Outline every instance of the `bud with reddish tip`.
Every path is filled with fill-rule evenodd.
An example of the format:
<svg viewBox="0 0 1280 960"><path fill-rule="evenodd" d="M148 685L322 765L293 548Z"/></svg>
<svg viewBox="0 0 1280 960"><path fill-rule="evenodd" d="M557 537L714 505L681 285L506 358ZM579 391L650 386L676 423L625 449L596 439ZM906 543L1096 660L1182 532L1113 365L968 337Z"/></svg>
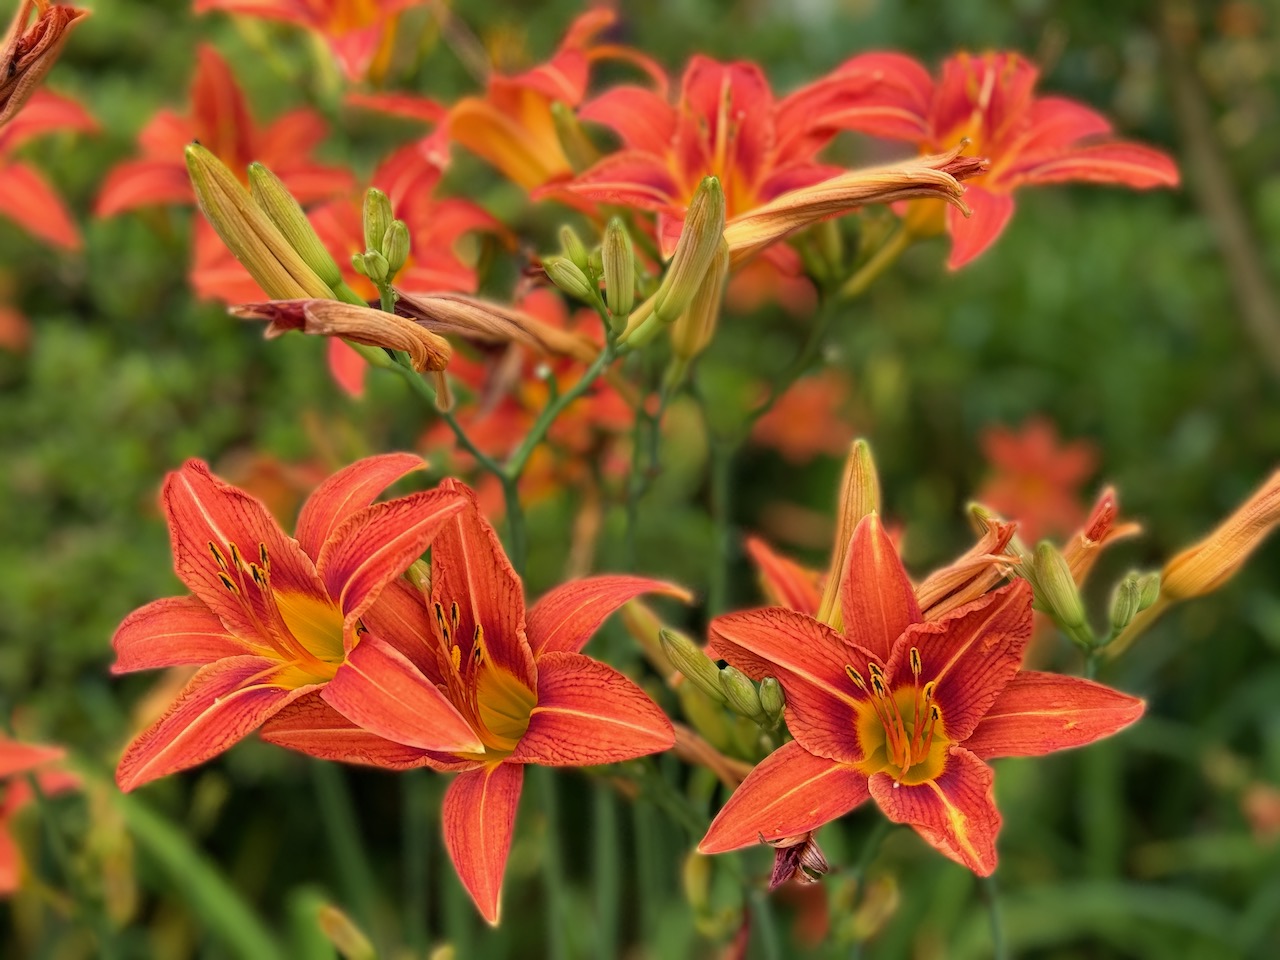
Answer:
<svg viewBox="0 0 1280 960"><path fill-rule="evenodd" d="M839 600L839 590L849 546L859 522L872 513L879 513L881 504L880 484L869 443L864 439L857 439L851 446L844 469L837 510L837 523L829 572L816 618L838 630L843 630L842 616Z"/></svg>

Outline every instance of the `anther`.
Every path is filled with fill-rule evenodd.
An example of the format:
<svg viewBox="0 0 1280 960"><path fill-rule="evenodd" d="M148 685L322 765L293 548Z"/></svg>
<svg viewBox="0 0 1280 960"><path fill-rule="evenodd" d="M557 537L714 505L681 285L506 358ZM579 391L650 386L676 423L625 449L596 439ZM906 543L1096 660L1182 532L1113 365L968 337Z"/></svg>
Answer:
<svg viewBox="0 0 1280 960"><path fill-rule="evenodd" d="M219 568L224 571L227 569L227 561L225 556L211 539L208 543L208 547Z"/></svg>
<svg viewBox="0 0 1280 960"><path fill-rule="evenodd" d="M932 680L925 683L923 687L923 696L925 703L930 703L933 699L934 692L937 682Z"/></svg>
<svg viewBox="0 0 1280 960"><path fill-rule="evenodd" d="M262 589L266 589L267 585L267 579L264 571L257 563L250 563L249 566L250 575L254 582Z"/></svg>
<svg viewBox="0 0 1280 960"><path fill-rule="evenodd" d="M451 603L451 620L452 628L455 633L458 631L460 620L460 609L456 600Z"/></svg>
<svg viewBox="0 0 1280 960"><path fill-rule="evenodd" d="M239 588L228 574L220 571L217 576L226 589L234 595L239 595Z"/></svg>
<svg viewBox="0 0 1280 960"><path fill-rule="evenodd" d="M887 691L881 676L873 672L871 682L874 693L884 699L887 695Z"/></svg>
<svg viewBox="0 0 1280 960"><path fill-rule="evenodd" d="M450 631L445 622L443 607L438 601L434 605L434 610L436 617L438 628L441 634L442 639L447 646L450 642Z"/></svg>
<svg viewBox="0 0 1280 960"><path fill-rule="evenodd" d="M910 667L914 676L918 678L922 671L922 662L920 652L918 647L912 646L909 651Z"/></svg>
<svg viewBox="0 0 1280 960"><path fill-rule="evenodd" d="M860 672L850 665L844 665L845 672L857 687L859 689L865 691L867 687L864 679Z"/></svg>
<svg viewBox="0 0 1280 960"><path fill-rule="evenodd" d="M260 563L264 571L269 572L270 564L269 556L267 548L264 542L259 542L259 555Z"/></svg>
<svg viewBox="0 0 1280 960"><path fill-rule="evenodd" d="M454 645L450 649L450 657L451 663L455 672L460 671L461 663L461 651L459 646Z"/></svg>
<svg viewBox="0 0 1280 960"><path fill-rule="evenodd" d="M244 570L244 562L236 544L232 541L229 545L233 564L238 570Z"/></svg>

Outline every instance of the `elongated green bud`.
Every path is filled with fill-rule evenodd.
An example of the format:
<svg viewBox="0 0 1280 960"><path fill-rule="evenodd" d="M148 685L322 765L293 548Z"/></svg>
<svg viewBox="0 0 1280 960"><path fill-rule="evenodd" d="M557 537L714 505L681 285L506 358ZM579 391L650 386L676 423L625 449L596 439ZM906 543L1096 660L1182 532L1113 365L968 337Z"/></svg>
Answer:
<svg viewBox="0 0 1280 960"><path fill-rule="evenodd" d="M384 253L382 245L394 217L390 201L386 194L377 188L370 187L365 194L363 204L363 233L366 250Z"/></svg>
<svg viewBox="0 0 1280 960"><path fill-rule="evenodd" d="M332 288L342 283L342 276L337 264L316 233L301 206L278 177L263 164L254 161L248 168L251 195L301 258L325 284Z"/></svg>
<svg viewBox="0 0 1280 960"><path fill-rule="evenodd" d="M783 690L778 680L774 677L764 677L759 686L759 697L762 709L768 722L771 727L776 727L781 720L785 706L785 698Z"/></svg>
<svg viewBox="0 0 1280 960"><path fill-rule="evenodd" d="M721 240L719 249L689 305L672 327L672 350L675 357L686 361L694 359L707 347L714 335L723 303L725 286L729 270L729 253L727 245Z"/></svg>
<svg viewBox="0 0 1280 960"><path fill-rule="evenodd" d="M618 323L624 322L634 306L635 292L635 258L633 245L628 231L620 219L616 217L610 220L604 232L601 247L601 263L605 284L605 292L608 309Z"/></svg>
<svg viewBox="0 0 1280 960"><path fill-rule="evenodd" d="M595 301L597 297L587 276L576 264L566 257L548 257L543 259L543 268L547 275L556 286L574 298L590 303Z"/></svg>
<svg viewBox="0 0 1280 960"><path fill-rule="evenodd" d="M212 152L197 143L186 147L185 156L190 179L201 211L227 247L271 299L334 299L334 294L330 288L303 259L235 176Z"/></svg>
<svg viewBox="0 0 1280 960"><path fill-rule="evenodd" d="M756 685L744 674L732 666L726 666L720 672L720 680L727 703L735 712L755 721L764 721L765 715Z"/></svg>
<svg viewBox="0 0 1280 960"><path fill-rule="evenodd" d="M581 272L586 273L590 267L590 259L588 251L575 230L567 224L560 228L559 235L564 254Z"/></svg>
<svg viewBox="0 0 1280 960"><path fill-rule="evenodd" d="M1109 614L1110 623L1113 631L1117 633L1125 628L1132 620L1139 610L1140 598L1140 592L1137 573L1131 573L1118 583L1113 591Z"/></svg>
<svg viewBox="0 0 1280 960"><path fill-rule="evenodd" d="M388 280L392 279L403 267L408 259L410 251L410 234L406 223L402 220L393 220L388 228L382 242L381 251L386 258L388 266Z"/></svg>
<svg viewBox="0 0 1280 960"><path fill-rule="evenodd" d="M1161 586L1161 574L1157 572L1152 572L1138 577L1139 612L1147 609L1153 605L1160 596Z"/></svg>
<svg viewBox="0 0 1280 960"><path fill-rule="evenodd" d="M665 655L675 669L717 703L726 703L726 694L720 682L720 669L692 640L673 630L664 629L658 634Z"/></svg>
<svg viewBox="0 0 1280 960"><path fill-rule="evenodd" d="M1090 645L1091 641L1081 597L1066 560L1058 549L1046 540L1036 546L1034 554L1034 585L1038 587L1038 599L1060 627L1076 642L1086 646Z"/></svg>
<svg viewBox="0 0 1280 960"><path fill-rule="evenodd" d="M725 221L725 198L720 182L717 177L707 177L702 180L690 204L684 226L666 273L655 297L654 316L664 322L674 322L692 301L721 247Z"/></svg>

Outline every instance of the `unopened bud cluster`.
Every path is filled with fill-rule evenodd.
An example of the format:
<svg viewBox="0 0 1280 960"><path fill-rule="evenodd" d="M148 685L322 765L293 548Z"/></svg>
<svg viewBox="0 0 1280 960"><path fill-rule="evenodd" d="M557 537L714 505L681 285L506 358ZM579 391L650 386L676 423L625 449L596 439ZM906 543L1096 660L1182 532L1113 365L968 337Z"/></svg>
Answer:
<svg viewBox="0 0 1280 960"><path fill-rule="evenodd" d="M561 251L557 254L544 257L542 263L544 271L553 284L573 298L584 302L599 310L607 310L611 327L616 333L623 330L634 305L636 280L635 254L630 236L621 219L614 217L603 231L600 246L590 251L574 229L566 225L560 231Z"/></svg>
<svg viewBox="0 0 1280 960"><path fill-rule="evenodd" d="M363 203L363 231L365 251L352 256L352 265L357 273L367 277L380 288L389 285L408 260L410 249L410 238L407 223L394 217L390 201L386 194L376 188L368 188Z"/></svg>
<svg viewBox="0 0 1280 960"><path fill-rule="evenodd" d="M775 729L781 721L785 704L784 692L775 677L765 677L758 686L747 676L732 666L719 667L700 647L687 637L674 630L662 629L659 634L662 649L672 667L714 702L723 705L769 730Z"/></svg>

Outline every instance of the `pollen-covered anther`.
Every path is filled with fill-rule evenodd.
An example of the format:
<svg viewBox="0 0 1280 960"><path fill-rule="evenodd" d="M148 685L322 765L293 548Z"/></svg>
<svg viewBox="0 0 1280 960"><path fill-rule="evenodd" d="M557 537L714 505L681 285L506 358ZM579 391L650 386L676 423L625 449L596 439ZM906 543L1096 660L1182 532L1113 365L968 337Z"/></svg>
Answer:
<svg viewBox="0 0 1280 960"><path fill-rule="evenodd" d="M918 647L912 646L909 652L910 668L914 677L918 680L922 671L922 661L920 652Z"/></svg>
<svg viewBox="0 0 1280 960"><path fill-rule="evenodd" d="M443 608L439 602L435 602L434 608L438 629L441 635L441 639L446 647L451 646L451 632L445 620ZM456 618L454 622L456 624Z"/></svg>
<svg viewBox="0 0 1280 960"><path fill-rule="evenodd" d="M233 579L225 572L220 571L217 575L219 580L228 591L234 595L239 595L240 591Z"/></svg>
<svg viewBox="0 0 1280 960"><path fill-rule="evenodd" d="M214 542L211 539L208 543L208 547L214 559L220 570L225 571L229 568L226 557Z"/></svg>
<svg viewBox="0 0 1280 960"><path fill-rule="evenodd" d="M851 665L846 664L844 668L846 673L858 689L866 692L867 686L862 674Z"/></svg>

